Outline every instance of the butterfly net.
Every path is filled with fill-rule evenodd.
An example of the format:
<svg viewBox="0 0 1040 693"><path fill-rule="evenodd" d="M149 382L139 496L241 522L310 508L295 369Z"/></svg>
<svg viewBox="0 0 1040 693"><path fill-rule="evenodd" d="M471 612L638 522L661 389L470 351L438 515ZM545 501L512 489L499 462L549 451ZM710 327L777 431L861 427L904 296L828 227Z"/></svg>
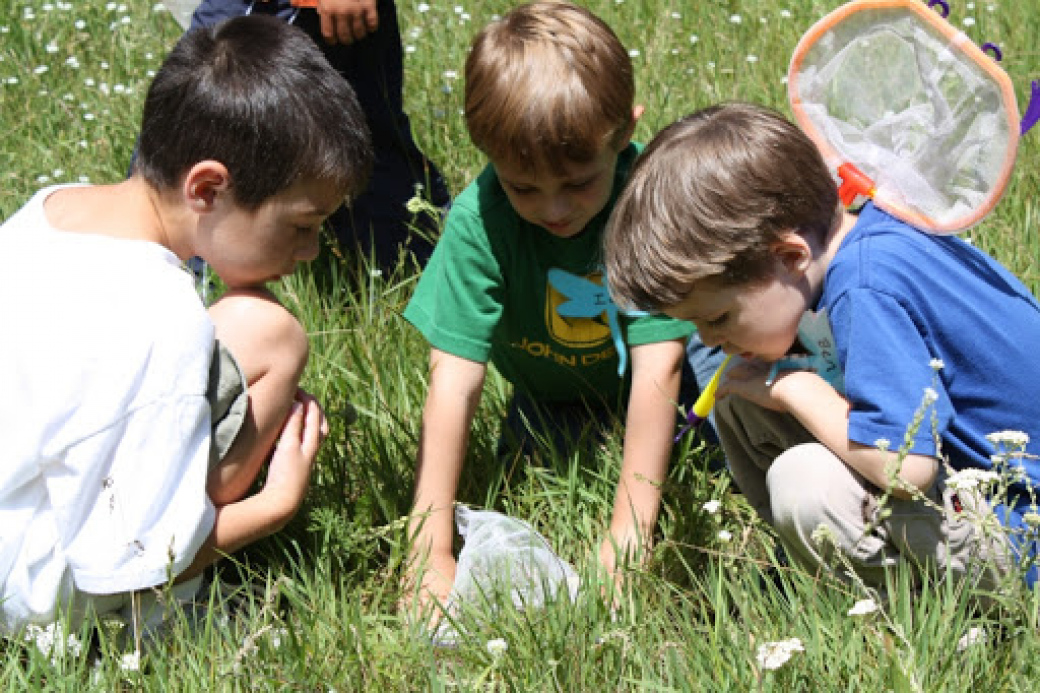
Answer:
<svg viewBox="0 0 1040 693"><path fill-rule="evenodd" d="M992 59L930 9L913 0L864 0L843 6L810 29L797 46L788 77L789 96L796 119L834 169L851 162L874 183L873 198L877 206L921 228L937 233L953 233L969 227L986 215L1000 199L1012 169L1019 136L1017 106L1009 79Z"/></svg>

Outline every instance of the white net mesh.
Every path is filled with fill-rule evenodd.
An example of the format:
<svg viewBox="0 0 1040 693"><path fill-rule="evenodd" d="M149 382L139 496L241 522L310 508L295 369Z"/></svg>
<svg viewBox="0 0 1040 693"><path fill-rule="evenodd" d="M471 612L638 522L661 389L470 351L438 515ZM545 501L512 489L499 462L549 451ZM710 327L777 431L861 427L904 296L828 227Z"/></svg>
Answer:
<svg viewBox="0 0 1040 693"><path fill-rule="evenodd" d="M836 22L820 22L823 31L808 32L796 51L788 81L792 106L803 129L815 140L831 167L850 161L874 181L874 200L879 206L909 222L935 232L957 232L973 224L992 209L1002 193L1014 161L1018 138L1018 117L1013 92L1002 86L994 68L980 62L992 60L960 34L949 36L908 7L873 6L869 11L852 12Z"/></svg>

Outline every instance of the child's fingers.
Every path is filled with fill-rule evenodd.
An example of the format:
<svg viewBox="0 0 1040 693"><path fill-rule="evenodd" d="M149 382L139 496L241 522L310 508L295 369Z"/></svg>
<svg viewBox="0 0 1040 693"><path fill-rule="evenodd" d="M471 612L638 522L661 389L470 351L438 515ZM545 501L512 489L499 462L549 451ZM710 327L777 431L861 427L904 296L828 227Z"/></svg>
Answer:
<svg viewBox="0 0 1040 693"><path fill-rule="evenodd" d="M295 445L299 445L304 428L304 405L296 400L292 405L288 416L283 426L277 445L278 448L287 447Z"/></svg>
<svg viewBox="0 0 1040 693"><path fill-rule="evenodd" d="M327 423L320 407L315 400L311 400L305 405L294 405L294 415L296 406L305 407L305 417L302 428L302 436L299 443L303 454L312 459L316 456L321 443L324 437L323 431L327 431Z"/></svg>

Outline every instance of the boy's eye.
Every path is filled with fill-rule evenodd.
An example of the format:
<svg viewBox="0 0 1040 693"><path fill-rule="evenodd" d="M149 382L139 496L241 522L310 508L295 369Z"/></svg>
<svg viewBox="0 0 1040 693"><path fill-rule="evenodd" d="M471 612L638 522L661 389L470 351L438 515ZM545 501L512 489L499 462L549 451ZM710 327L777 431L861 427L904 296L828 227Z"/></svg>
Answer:
<svg viewBox="0 0 1040 693"><path fill-rule="evenodd" d="M728 313L724 313L719 316L713 319L705 321L706 326L713 328L720 327L725 323L728 318Z"/></svg>
<svg viewBox="0 0 1040 693"><path fill-rule="evenodd" d="M590 186L595 179L595 178L582 181L569 183L566 187L571 190L578 191L584 190Z"/></svg>
<svg viewBox="0 0 1040 693"><path fill-rule="evenodd" d="M510 189L514 194L519 195L524 195L532 193L535 189L528 187L523 187L512 185L511 184Z"/></svg>

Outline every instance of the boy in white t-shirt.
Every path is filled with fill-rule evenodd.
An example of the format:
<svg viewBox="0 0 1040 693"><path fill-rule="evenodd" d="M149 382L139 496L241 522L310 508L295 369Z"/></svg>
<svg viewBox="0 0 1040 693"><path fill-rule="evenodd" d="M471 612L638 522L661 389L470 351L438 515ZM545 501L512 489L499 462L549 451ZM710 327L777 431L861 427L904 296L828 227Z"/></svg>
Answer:
<svg viewBox="0 0 1040 693"><path fill-rule="evenodd" d="M0 634L69 616L74 623L89 613L128 613L134 592L171 583L189 592L204 566L280 529L300 507L327 423L316 400L297 387L309 353L305 330L264 286L317 255L320 224L345 200L364 188L372 158L367 129L353 93L304 33L273 18L249 16L185 35L155 76L145 101L138 157L132 177L114 185L54 187L41 191L0 228L0 257L14 259L0 276L0 321L5 332L0 344L0 455ZM206 260L230 289L208 312L199 301L182 263L196 254ZM266 461L264 488L247 496Z"/></svg>

